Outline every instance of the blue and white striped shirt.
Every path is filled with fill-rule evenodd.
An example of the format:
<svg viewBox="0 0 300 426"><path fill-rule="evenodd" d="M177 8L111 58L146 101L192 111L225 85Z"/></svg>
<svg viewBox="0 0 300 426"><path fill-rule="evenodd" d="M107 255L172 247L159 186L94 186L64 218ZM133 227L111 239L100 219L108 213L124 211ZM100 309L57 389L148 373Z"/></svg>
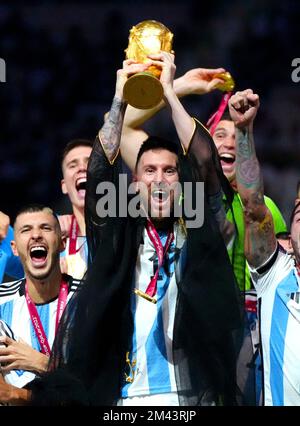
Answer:
<svg viewBox="0 0 300 426"><path fill-rule="evenodd" d="M4 283L0 286L0 320L4 321L10 330L7 335L17 340L21 338L32 347L40 352L40 345L34 330L30 317L25 296L25 280L19 280L19 281ZM57 307L58 297L46 303L36 305L37 310L51 349L55 335L55 327ZM5 375L5 381L21 388L36 377L34 373L28 371L18 370L13 370ZM67 276L69 287L69 291L67 301L69 301L74 292L79 288L81 281L74 280ZM4 328L1 329L3 333Z"/></svg>
<svg viewBox="0 0 300 426"><path fill-rule="evenodd" d="M131 383L125 382L122 391L122 398L176 392L176 386L173 359L172 354L173 332L177 294L177 287L175 275L175 242L173 241L169 248L165 261L159 271L157 286L157 303L154 304L133 293L131 307L134 320L134 330L132 340L132 346L129 357L133 371L127 366L126 374L135 380ZM136 267L134 287L145 292L148 285L158 266L158 258L154 247L145 229L144 234L144 244L140 245ZM168 233L158 232L163 246L165 245Z"/></svg>
<svg viewBox="0 0 300 426"><path fill-rule="evenodd" d="M294 259L280 247L276 251L266 264L257 269L250 268L251 276L257 291L260 307L260 324L263 364L264 392L264 405L273 406L300 406L300 280L295 267Z"/></svg>

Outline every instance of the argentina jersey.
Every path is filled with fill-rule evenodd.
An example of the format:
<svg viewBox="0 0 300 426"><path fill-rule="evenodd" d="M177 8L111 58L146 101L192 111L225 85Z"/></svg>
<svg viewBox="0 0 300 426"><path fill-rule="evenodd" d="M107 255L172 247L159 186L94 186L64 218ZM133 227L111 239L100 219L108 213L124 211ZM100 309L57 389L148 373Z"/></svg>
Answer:
<svg viewBox="0 0 300 426"><path fill-rule="evenodd" d="M250 268L252 278L256 288L259 301L259 307L260 327L262 346L264 393L264 405L271 406L300 406L300 400L300 288L299 277L295 268L293 258L280 248L265 266L256 270Z"/></svg>
<svg viewBox="0 0 300 426"><path fill-rule="evenodd" d="M40 352L40 345L33 327L30 317L25 296L25 279L10 283L4 283L0 288L0 319L5 323L7 328L10 332L4 333L8 336L17 340L22 339L34 349ZM46 303L35 305L49 343L51 349L55 335L55 326L58 297ZM5 381L18 387L22 387L35 378L34 372L19 370L13 370L5 375ZM69 290L67 302L79 287L80 281L70 279L68 276ZM2 327L2 333L6 329Z"/></svg>
<svg viewBox="0 0 300 426"><path fill-rule="evenodd" d="M175 275L175 244L173 240L165 257L164 262L159 271L157 285L157 303L154 304L133 293L131 304L132 313L134 321L134 329L131 348L128 354L126 367L125 378L121 394L122 398L137 396L151 395L163 393L176 392L176 387L172 352L173 332L177 291ZM144 243L140 245L136 266L134 287L144 292L158 267L158 259L156 251L145 230L143 235ZM167 233L158 231L162 245L165 246L167 239Z"/></svg>

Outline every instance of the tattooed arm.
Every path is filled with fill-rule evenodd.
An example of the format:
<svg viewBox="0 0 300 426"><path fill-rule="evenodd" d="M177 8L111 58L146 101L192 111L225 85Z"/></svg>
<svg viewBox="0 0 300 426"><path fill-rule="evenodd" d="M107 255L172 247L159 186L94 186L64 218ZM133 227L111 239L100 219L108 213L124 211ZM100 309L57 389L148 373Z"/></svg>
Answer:
<svg viewBox="0 0 300 426"><path fill-rule="evenodd" d="M103 233L110 219L107 210L107 197L110 198L111 194L107 194L107 190L112 186L119 192L119 175L121 172L121 160L118 154L119 152L122 124L126 108L126 104L123 98L123 88L129 74L145 70L149 66L142 64L135 64L134 61L128 60L123 62L123 68L117 71L116 87L111 109L104 123L97 136L88 162L85 204L85 212L86 234L88 243L89 263L92 262L104 234Z"/></svg>
<svg viewBox="0 0 300 426"><path fill-rule="evenodd" d="M237 92L229 101L229 107L230 113L235 125L236 137L236 175L238 192L242 200L244 208L245 232L245 255L250 265L256 268L264 264L276 249L276 239L274 229L272 216L264 201L264 194L262 177L258 160L256 156L253 134L253 124L259 105L259 97L250 89L241 92Z"/></svg>
<svg viewBox="0 0 300 426"><path fill-rule="evenodd" d="M108 160L112 165L118 154L120 145L122 127L127 104L125 102L123 95L123 91L124 85L127 80L129 75L138 72L145 71L149 66L149 64L138 64L131 60L127 60L123 62L123 68L117 71L117 77L115 93L110 111L103 125L98 134L99 140Z"/></svg>

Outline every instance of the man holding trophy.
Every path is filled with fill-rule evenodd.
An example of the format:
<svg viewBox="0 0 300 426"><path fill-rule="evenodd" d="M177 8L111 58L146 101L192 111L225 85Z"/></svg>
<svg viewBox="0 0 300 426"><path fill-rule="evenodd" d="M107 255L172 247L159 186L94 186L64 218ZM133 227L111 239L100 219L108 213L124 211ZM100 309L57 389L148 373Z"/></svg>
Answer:
<svg viewBox="0 0 300 426"><path fill-rule="evenodd" d="M175 94L173 80L176 69L172 52L159 51L147 55L145 63L130 59L125 60L122 69L118 70L115 93L110 111L96 139L88 166L86 197L86 225L91 263L83 290L78 294L75 311L65 313L58 332L52 356L49 375L32 383L32 405L165 405L235 405L235 350L232 332L241 326L238 300L234 278L219 229L225 217L222 207L221 188L230 197L210 135L200 123L190 117ZM118 196L121 191L119 178L120 172L120 143L123 121L128 101L128 84L136 73L146 73L157 68L164 101L168 104L180 145L155 137L150 137L143 144L135 160L134 181L142 212L139 217L102 214L97 205L106 195L97 193L98 184L104 182L113 184ZM197 183L204 181L205 194L203 199L204 223L200 228L187 227L187 215L175 216L175 205L193 204L195 193L190 194L174 192L172 184L190 182L194 191ZM144 95L142 88L137 98Z"/></svg>
<svg viewBox="0 0 300 426"><path fill-rule="evenodd" d="M133 74L126 83L124 89L124 96L128 105L125 116L122 130L121 145L121 156L132 172L134 169L136 156L142 143L148 136L141 128L143 124L165 106L163 95L163 89L160 80L161 67L157 66L149 66L145 71ZM161 51L173 53L172 46L173 35L170 30L160 23L155 21L144 21L130 29L129 46L125 51L127 60L128 58L140 63L149 63L149 59L148 55L152 55L152 58L158 59ZM230 74L223 68L208 69L204 68L195 68L188 71L180 77L175 79L173 83L174 90L178 98L193 94L203 94L208 93L216 89L226 92L232 90L234 83Z"/></svg>

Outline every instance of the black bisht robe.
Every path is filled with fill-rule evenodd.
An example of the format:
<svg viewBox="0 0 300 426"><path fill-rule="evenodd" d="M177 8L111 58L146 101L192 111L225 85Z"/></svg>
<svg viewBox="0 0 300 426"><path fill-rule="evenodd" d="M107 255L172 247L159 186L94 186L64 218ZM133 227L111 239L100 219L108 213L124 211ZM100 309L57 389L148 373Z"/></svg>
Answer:
<svg viewBox="0 0 300 426"><path fill-rule="evenodd" d="M99 218L96 212L97 201L101 198L97 194L97 185L103 181L114 182L118 188L121 169L120 155L112 166L108 161L97 138L89 161L86 198L86 223L90 261L85 283L80 291L69 303L63 316L54 345L50 366L50 373L41 380L37 380L32 384L34 405L115 405L119 399L125 366L125 355L131 343L133 324L130 306L131 288L138 251L146 219L118 218ZM241 312L241 303L233 272L221 234L205 198L203 227L187 230L186 251L186 264L179 281L173 340L173 355L180 405L208 405L214 402L223 405L236 405L236 371L237 339L242 329ZM180 182L207 181L211 164L216 167L224 192L230 197L230 187L222 172L213 142L205 128L198 124L194 133L188 154L179 156ZM197 162L199 145L205 146L211 162ZM122 186L119 191L128 190Z"/></svg>

